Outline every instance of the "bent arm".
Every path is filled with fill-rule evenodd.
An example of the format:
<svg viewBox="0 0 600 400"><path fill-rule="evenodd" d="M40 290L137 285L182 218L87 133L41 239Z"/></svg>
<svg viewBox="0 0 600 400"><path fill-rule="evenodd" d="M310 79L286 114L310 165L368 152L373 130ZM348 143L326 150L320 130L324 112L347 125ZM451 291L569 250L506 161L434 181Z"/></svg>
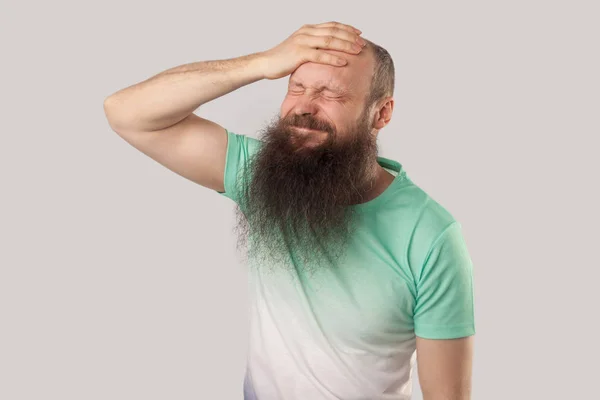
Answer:
<svg viewBox="0 0 600 400"><path fill-rule="evenodd" d="M104 102L104 110L110 126L123 139L138 150L177 174L205 187L222 192L224 188L223 179L227 145L227 137L226 130L218 124L195 115L193 111L201 105L253 82L263 79L263 64L262 52L229 60L199 62L172 68L144 81L121 90L106 98Z"/></svg>
<svg viewBox="0 0 600 400"><path fill-rule="evenodd" d="M150 132L164 129L181 121L202 105L246 85L263 79L263 73L261 52L227 60L203 61L183 65L166 70L146 80L118 91L105 99L104 107L107 118L112 128L117 132L122 131Z"/></svg>

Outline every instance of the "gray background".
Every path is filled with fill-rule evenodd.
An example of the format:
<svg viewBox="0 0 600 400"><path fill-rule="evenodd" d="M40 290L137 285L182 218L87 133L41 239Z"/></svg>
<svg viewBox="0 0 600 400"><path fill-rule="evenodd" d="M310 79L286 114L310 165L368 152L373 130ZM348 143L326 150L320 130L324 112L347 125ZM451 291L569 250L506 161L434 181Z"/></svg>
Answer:
<svg viewBox="0 0 600 400"><path fill-rule="evenodd" d="M401 162L413 180L448 209L462 224L475 266L477 332L473 376L473 399L598 399L598 221L598 146L600 97L599 8L595 1L350 2L346 1L156 2L4 2L0 11L2 128L0 147L0 400L84 399L241 399L246 347L246 269L234 251L233 202L172 173L134 149L110 130L102 109L107 95L171 67L194 61L235 57L275 46L303 24L336 20L352 24L391 52L397 67L396 107L391 124L380 133L381 154ZM286 81L261 81L210 103L196 111L236 132L253 136L278 111ZM417 379L414 399L421 399Z"/></svg>

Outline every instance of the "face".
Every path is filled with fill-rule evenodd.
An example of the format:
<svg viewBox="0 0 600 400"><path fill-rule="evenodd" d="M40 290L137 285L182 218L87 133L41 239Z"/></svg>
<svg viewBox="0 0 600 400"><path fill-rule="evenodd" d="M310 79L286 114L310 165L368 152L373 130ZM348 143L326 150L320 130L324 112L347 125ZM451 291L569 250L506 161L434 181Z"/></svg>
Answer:
<svg viewBox="0 0 600 400"><path fill-rule="evenodd" d="M335 51L330 52L346 58L349 63L343 67L337 67L314 63L306 63L302 65L290 76L287 93L281 106L280 112L281 118L291 118L295 116L310 116L307 120L318 121L325 130L309 129L311 125L306 123L304 127L293 128L296 134L305 138L307 146L314 146L325 141L328 133L335 131L339 140L347 139L347 133L364 111L366 99L370 89L370 84L374 66L372 57L365 51L358 55L352 55Z"/></svg>
<svg viewBox="0 0 600 400"><path fill-rule="evenodd" d="M293 253L295 267L316 268L341 256L345 245L353 227L354 209L348 206L363 202L373 178L373 167L376 163L377 151L376 137L373 133L373 117L365 105L373 68L367 55L350 56L345 54L349 61L346 67L332 67L310 63L303 64L290 78L289 89L282 104L279 117L266 126L261 135L262 145L251 163L250 180L243 188L237 215L238 243L244 245L251 255L270 265L289 265L289 254Z"/></svg>

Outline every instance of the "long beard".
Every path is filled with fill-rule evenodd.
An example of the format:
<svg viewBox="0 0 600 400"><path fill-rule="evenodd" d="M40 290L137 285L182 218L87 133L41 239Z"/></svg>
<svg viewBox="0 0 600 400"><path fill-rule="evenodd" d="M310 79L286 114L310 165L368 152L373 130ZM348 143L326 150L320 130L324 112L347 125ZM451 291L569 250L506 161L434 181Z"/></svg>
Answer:
<svg viewBox="0 0 600 400"><path fill-rule="evenodd" d="M334 265L344 252L349 237L354 230L355 209L347 206L363 202L373 178L372 173L377 154L377 143L370 131L370 124L365 111L351 129L340 135L328 124L313 118L295 115L285 119L275 119L264 128L260 138L263 144L250 163L250 178L243 188L237 215L238 247L244 247L250 256L262 265L282 266L287 265L313 270L323 265ZM322 133L299 133L293 126L320 130Z"/></svg>

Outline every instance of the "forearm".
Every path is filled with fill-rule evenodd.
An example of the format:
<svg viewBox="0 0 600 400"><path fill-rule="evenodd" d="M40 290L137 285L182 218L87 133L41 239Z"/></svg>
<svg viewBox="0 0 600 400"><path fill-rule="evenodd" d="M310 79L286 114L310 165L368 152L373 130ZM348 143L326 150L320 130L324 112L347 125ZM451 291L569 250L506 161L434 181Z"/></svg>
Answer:
<svg viewBox="0 0 600 400"><path fill-rule="evenodd" d="M423 392L423 400L471 400L471 396L470 392L461 392L445 393L431 394Z"/></svg>
<svg viewBox="0 0 600 400"><path fill-rule="evenodd" d="M123 89L106 98L104 105L106 115L112 127L116 130L121 129L126 130L149 131L159 130L173 125L182 120L203 104L222 96L248 84L255 82L264 78L262 65L262 52L226 60L196 62L175 67L164 71L146 80Z"/></svg>

